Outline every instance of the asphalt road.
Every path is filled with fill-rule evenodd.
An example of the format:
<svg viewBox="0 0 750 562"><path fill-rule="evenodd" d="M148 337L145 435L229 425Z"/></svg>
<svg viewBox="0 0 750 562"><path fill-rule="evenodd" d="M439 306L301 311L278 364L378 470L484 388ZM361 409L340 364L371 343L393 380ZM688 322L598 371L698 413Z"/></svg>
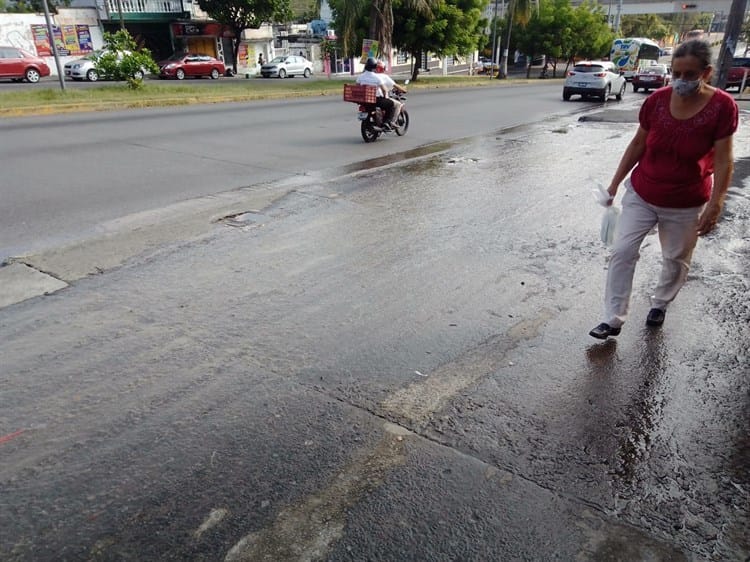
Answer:
<svg viewBox="0 0 750 562"><path fill-rule="evenodd" d="M408 135L365 145L360 136L355 105L330 97L143 110L4 119L0 121L0 159L3 163L3 204L0 208L0 261L91 236L112 220L191 199L273 181L331 171L362 161L414 149L424 145L487 132L577 110L586 104L561 102L559 83L524 86L456 90L414 91L407 104L413 119Z"/></svg>
<svg viewBox="0 0 750 562"><path fill-rule="evenodd" d="M355 172L297 178L292 189L247 189L259 199L244 214L208 225L200 234L156 246L115 268L78 279L64 290L0 309L0 559L15 560L604 560L745 560L750 554L748 499L750 481L747 278L750 158L746 114L737 144L738 174L717 232L699 242L690 278L659 331L642 325L660 260L655 237L644 245L635 286L631 318L620 337L601 344L586 335L598 319L608 252L598 242L600 211L589 192L596 182L608 177L634 130L633 103L603 122L564 115L486 135L478 135L394 162L392 158L360 165ZM66 259L86 259L85 250Z"/></svg>

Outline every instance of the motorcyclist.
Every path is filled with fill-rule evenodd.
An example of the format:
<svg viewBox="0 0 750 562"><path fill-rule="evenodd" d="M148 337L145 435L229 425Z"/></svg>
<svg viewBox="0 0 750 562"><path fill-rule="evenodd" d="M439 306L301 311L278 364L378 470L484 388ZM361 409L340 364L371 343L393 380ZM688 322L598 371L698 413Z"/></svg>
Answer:
<svg viewBox="0 0 750 562"><path fill-rule="evenodd" d="M377 87L376 101L376 105L386 112L385 125L389 126L394 117L395 111L395 102L388 97L389 90L383 78L384 75L378 74L375 71L377 67L377 61L370 56L365 63L364 71L357 77L356 84L373 86Z"/></svg>
<svg viewBox="0 0 750 562"><path fill-rule="evenodd" d="M389 92L393 90L400 93L407 93L406 89L399 85L389 76L385 72L385 63L379 59L376 63L376 68L375 72L380 76ZM395 128L397 125L397 119L400 114L403 103L397 100L390 98L393 102L394 106L393 114L386 120Z"/></svg>

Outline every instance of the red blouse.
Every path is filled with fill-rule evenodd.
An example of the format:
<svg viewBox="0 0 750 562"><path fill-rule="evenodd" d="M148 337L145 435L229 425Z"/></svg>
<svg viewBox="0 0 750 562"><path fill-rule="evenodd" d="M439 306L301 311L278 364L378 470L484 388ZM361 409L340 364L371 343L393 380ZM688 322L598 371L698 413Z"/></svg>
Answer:
<svg viewBox="0 0 750 562"><path fill-rule="evenodd" d="M647 131L646 148L631 176L631 182L634 189L642 199L655 206L675 208L699 207L709 200L712 186L714 143L733 134L738 127L738 107L733 97L718 88L705 107L696 115L688 119L677 119L672 116L669 107L672 88L666 87L655 91L646 100L640 109L639 120L641 127Z"/></svg>

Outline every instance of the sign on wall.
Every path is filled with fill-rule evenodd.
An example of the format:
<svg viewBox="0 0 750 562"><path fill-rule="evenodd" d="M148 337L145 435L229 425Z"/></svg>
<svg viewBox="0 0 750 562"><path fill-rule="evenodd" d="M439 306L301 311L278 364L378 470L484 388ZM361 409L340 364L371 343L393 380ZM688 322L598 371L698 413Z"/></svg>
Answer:
<svg viewBox="0 0 750 562"><path fill-rule="evenodd" d="M361 62L365 63L368 58L375 58L379 47L379 43L377 40L369 39L363 39L362 49L362 53Z"/></svg>
<svg viewBox="0 0 750 562"><path fill-rule="evenodd" d="M63 25L61 26L52 26L54 40L56 49L60 56L75 56L87 54L93 51L93 44L90 31L88 25ZM31 24L31 29L34 42L38 56L52 56L52 51L50 39L47 26L43 24Z"/></svg>

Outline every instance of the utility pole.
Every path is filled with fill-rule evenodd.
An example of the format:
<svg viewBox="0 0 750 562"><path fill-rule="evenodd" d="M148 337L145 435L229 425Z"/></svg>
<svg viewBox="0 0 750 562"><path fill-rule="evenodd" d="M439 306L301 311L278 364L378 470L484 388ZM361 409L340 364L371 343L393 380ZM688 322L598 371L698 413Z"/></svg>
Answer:
<svg viewBox="0 0 750 562"><path fill-rule="evenodd" d="M496 48L497 40L496 42L497 30L497 8L498 0L493 0L495 1L494 6L493 30L492 37L492 48L491 67L488 73L491 79L493 76L497 53Z"/></svg>
<svg viewBox="0 0 750 562"><path fill-rule="evenodd" d="M117 3L119 15L120 29L123 30L125 29L124 17L123 12L122 0L117 0Z"/></svg>
<svg viewBox="0 0 750 562"><path fill-rule="evenodd" d="M509 4L509 10L506 10L507 25L506 28L506 45L502 53L498 78L507 78L508 58L513 20L515 7L517 0L508 0Z"/></svg>
<svg viewBox="0 0 750 562"><path fill-rule="evenodd" d="M622 14L623 0L618 0L617 9L614 26L613 30L614 30L616 36L620 36L621 16Z"/></svg>
<svg viewBox="0 0 750 562"><path fill-rule="evenodd" d="M714 86L723 89L726 85L729 71L732 65L732 61L739 37L744 19L747 4L747 0L732 0L732 2L726 25L725 33L718 59L718 71Z"/></svg>
<svg viewBox="0 0 750 562"><path fill-rule="evenodd" d="M65 91L65 84L63 70L56 47L49 9L47 0L43 0L43 4L45 15L46 24L50 40L50 45L58 73L61 90Z"/></svg>

